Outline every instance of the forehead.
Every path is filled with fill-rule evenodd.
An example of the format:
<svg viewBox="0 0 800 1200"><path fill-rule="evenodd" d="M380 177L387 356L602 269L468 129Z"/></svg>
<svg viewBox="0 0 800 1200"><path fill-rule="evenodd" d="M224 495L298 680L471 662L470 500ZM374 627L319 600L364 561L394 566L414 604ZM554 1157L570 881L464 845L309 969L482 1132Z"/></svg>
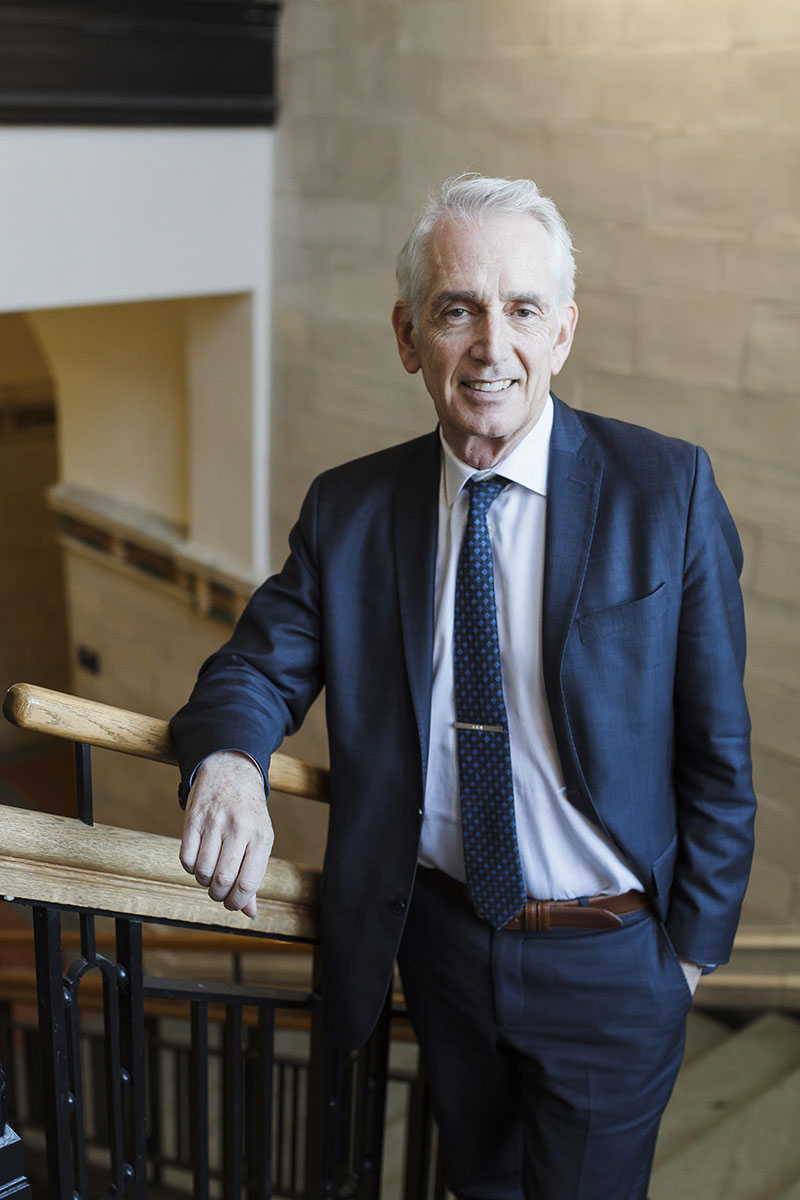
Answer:
<svg viewBox="0 0 800 1200"><path fill-rule="evenodd" d="M492 213L475 220L442 219L434 229L429 243L428 260L429 271L427 297L431 299L442 292L474 291L488 299L497 298L510 299L535 293L553 299L553 257L550 236L539 221L527 214Z"/></svg>

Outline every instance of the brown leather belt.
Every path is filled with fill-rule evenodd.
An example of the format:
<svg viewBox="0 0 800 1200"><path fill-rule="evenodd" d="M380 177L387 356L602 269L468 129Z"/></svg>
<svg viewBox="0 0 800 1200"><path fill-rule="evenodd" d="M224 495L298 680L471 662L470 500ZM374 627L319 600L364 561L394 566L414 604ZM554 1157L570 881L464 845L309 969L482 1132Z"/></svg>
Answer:
<svg viewBox="0 0 800 1200"><path fill-rule="evenodd" d="M643 892L632 890L620 895L591 897L581 900L544 901L529 899L526 904L502 929L525 932L543 932L555 927L566 927L590 929L610 929L622 926L621 915L650 908L650 902ZM419 867L420 873L437 887L466 904L470 904L466 886L438 869Z"/></svg>

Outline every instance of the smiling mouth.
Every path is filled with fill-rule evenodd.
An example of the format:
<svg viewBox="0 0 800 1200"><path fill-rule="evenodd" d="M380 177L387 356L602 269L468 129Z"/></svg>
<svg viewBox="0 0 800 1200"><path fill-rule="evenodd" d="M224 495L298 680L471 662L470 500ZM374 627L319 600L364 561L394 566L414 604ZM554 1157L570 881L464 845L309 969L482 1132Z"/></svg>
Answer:
<svg viewBox="0 0 800 1200"><path fill-rule="evenodd" d="M465 386L474 391L491 394L506 390L515 382L511 379L502 379L500 380L487 381L481 380L467 380L463 381Z"/></svg>

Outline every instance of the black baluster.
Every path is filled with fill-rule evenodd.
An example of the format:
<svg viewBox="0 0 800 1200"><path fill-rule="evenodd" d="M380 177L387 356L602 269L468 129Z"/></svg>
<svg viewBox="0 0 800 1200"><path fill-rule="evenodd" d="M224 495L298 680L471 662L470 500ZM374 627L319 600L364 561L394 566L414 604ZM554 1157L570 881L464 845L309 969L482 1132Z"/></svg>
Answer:
<svg viewBox="0 0 800 1200"><path fill-rule="evenodd" d="M251 1184L248 1190L250 1200L270 1200L272 1195L271 1178L272 1165L271 1142L274 1045L274 1008L263 1004L259 1009L257 1026L248 1040L251 1052L249 1056L251 1085L247 1094L246 1116L248 1131L248 1159Z"/></svg>
<svg viewBox="0 0 800 1200"><path fill-rule="evenodd" d="M144 1012L142 955L142 922L116 919L116 941L120 983L118 992L120 1043L120 1082L122 1095L124 1159L123 1172L126 1179L126 1194L137 1200L145 1200L147 1192L146 1098Z"/></svg>
<svg viewBox="0 0 800 1200"><path fill-rule="evenodd" d="M102 971L105 1045L106 1091L111 1161L111 1194L124 1195L126 1180L123 1130L119 1016L119 995L121 968L103 959L98 961Z"/></svg>
<svg viewBox="0 0 800 1200"><path fill-rule="evenodd" d="M83 743L75 743L76 788L77 806L77 814L80 820L89 826L93 826L93 803L91 765L91 750L90 745Z"/></svg>
<svg viewBox="0 0 800 1200"><path fill-rule="evenodd" d="M193 1200L209 1200L209 1176L210 1166L209 1143L209 1065L208 1007L205 1002L200 1001L191 1003L190 1103L190 1144L193 1172Z"/></svg>
<svg viewBox="0 0 800 1200"><path fill-rule="evenodd" d="M73 1102L69 1087L66 1007L74 998L65 998L61 956L60 913L37 905L33 910L39 1018L42 1054L42 1090L47 1156L48 1192L52 1200L60 1200L73 1194L71 1155L71 1106Z"/></svg>
<svg viewBox="0 0 800 1200"><path fill-rule="evenodd" d="M243 1127L242 1080L242 1007L240 1003L230 1003L227 1010L224 1031L223 1078L223 1200L241 1200Z"/></svg>

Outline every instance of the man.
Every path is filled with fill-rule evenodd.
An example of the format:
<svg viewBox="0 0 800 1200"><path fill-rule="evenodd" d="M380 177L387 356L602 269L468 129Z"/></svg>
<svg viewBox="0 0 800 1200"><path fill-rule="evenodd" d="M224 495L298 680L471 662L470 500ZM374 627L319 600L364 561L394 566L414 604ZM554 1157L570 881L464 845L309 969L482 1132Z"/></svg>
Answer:
<svg viewBox="0 0 800 1200"><path fill-rule="evenodd" d="M282 572L256 592L231 641L205 664L190 703L174 720L188 805L181 860L216 900L250 913L271 843L263 783L270 755L325 685L331 758L331 813L323 882L322 945L330 1026L345 1049L365 1040L385 998L396 953L433 1093L451 1189L471 1200L644 1200L658 1123L682 1055L685 1019L700 970L728 959L749 868L754 810L742 676L744 649L738 539L703 450L639 428L571 410L550 395L550 382L568 357L577 319L571 237L555 206L530 183L465 176L448 182L423 210L400 257L393 323L404 369L422 376L439 417L439 432L326 472L313 484L291 537L291 554Z"/></svg>

